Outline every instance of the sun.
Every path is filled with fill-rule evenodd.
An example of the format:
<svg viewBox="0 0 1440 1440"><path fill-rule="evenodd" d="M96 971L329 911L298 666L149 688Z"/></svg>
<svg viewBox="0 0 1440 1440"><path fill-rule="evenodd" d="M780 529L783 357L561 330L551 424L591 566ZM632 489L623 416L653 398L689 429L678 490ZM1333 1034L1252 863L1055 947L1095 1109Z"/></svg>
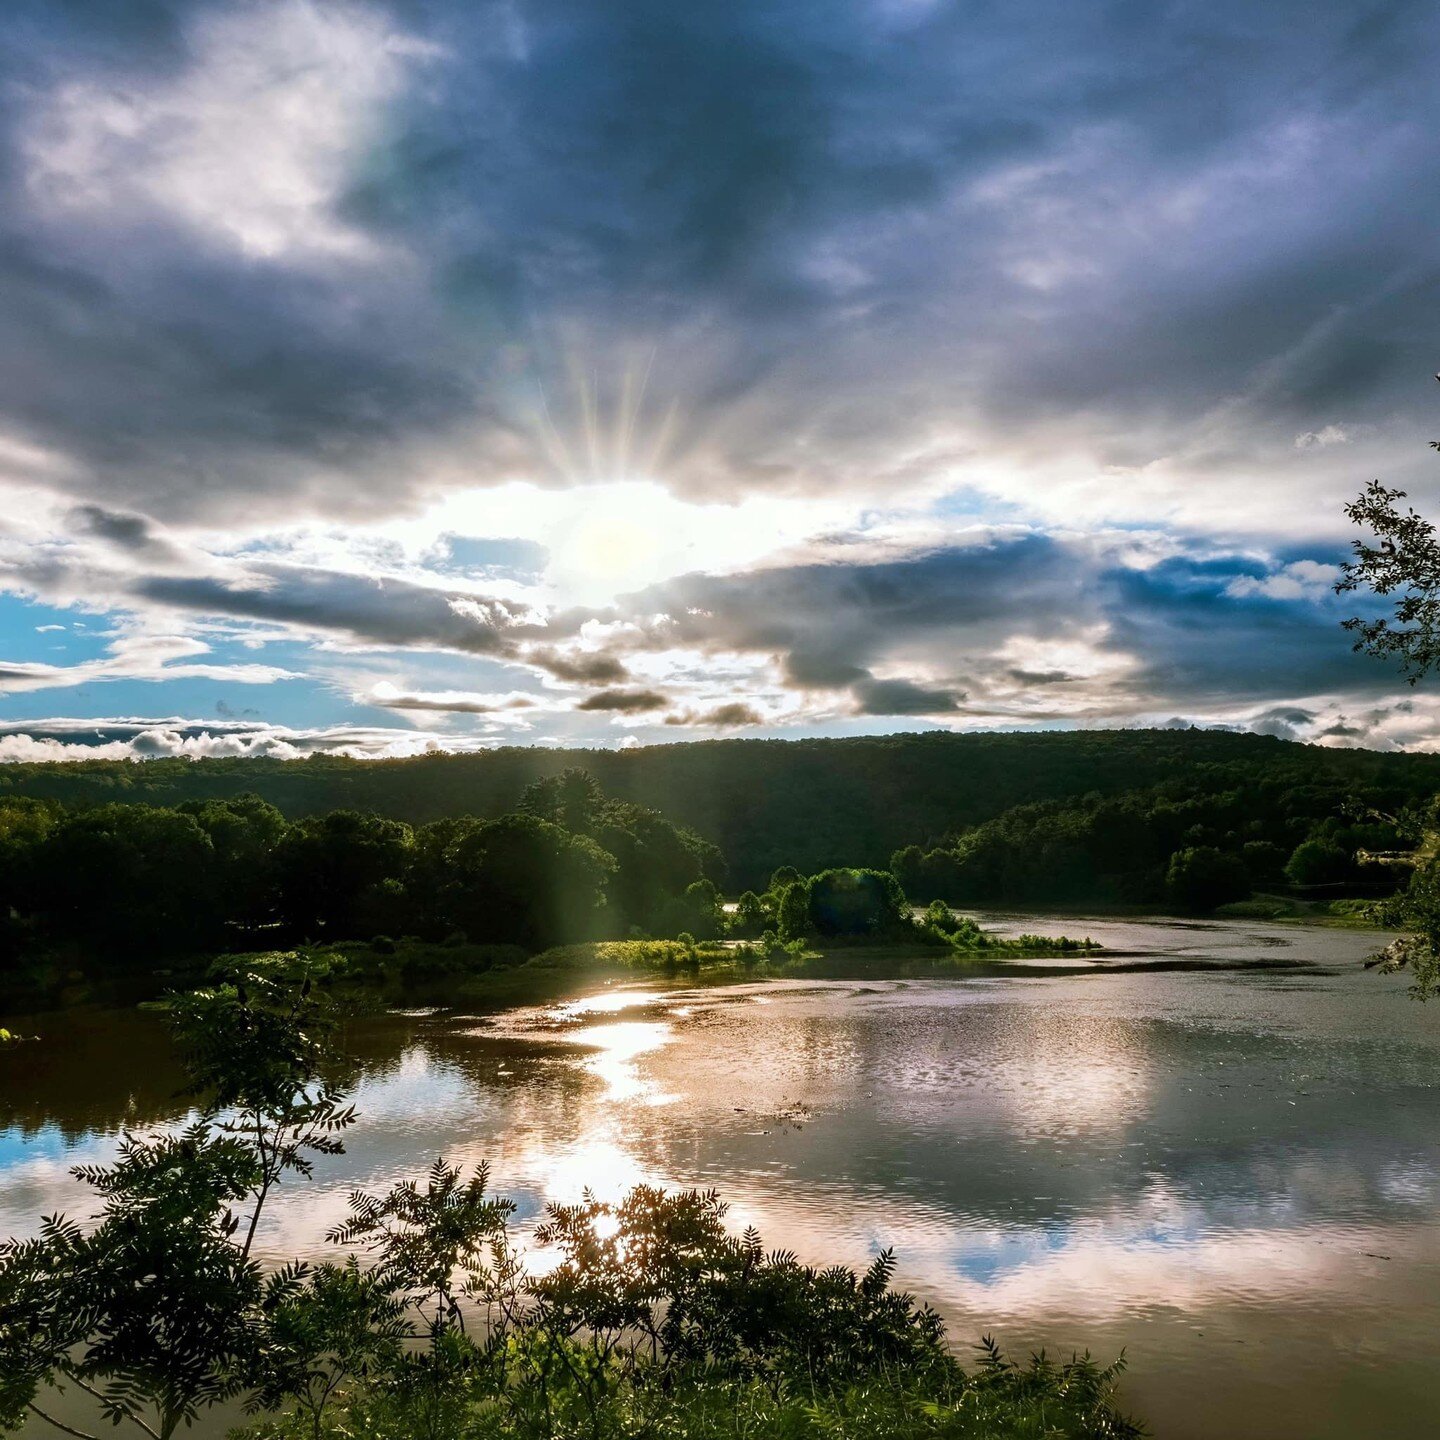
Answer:
<svg viewBox="0 0 1440 1440"><path fill-rule="evenodd" d="M587 515L559 545L554 557L558 567L569 573L589 580L622 583L632 577L639 579L648 575L662 546L662 537L654 526L628 515Z"/></svg>

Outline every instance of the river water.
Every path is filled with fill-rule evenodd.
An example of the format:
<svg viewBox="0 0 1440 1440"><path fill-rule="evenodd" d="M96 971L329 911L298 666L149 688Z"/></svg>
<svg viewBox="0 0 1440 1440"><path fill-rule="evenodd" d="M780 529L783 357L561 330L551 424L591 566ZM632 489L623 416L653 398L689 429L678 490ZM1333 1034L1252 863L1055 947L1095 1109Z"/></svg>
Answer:
<svg viewBox="0 0 1440 1440"><path fill-rule="evenodd" d="M353 1186L383 1187L433 1161L491 1162L495 1183L532 1220L546 1200L617 1196L637 1182L720 1188L734 1220L813 1260L864 1264L883 1245L897 1249L901 1282L938 1307L961 1346L992 1332L1007 1349L1128 1355L1125 1401L1168 1440L1350 1440L1361 1435L1440 1433L1434 1378L1440 1371L1440 1008L1408 1002L1404 981L1360 969L1375 936L1244 922L1197 924L980 915L1002 931L1090 934L1110 951L1097 960L959 980L787 981L695 988L658 984L610 987L568 1004L490 1016L395 1014L355 1024L347 1039L361 1066L358 1124L343 1158L323 1162L314 1183L280 1196L264 1234L268 1256L318 1255ZM26 1233L42 1211L84 1212L90 1201L67 1167L111 1156L119 1128L177 1119L176 1079L155 1022L128 1012L76 1012L22 1022L44 1040L0 1056L0 1234Z"/></svg>

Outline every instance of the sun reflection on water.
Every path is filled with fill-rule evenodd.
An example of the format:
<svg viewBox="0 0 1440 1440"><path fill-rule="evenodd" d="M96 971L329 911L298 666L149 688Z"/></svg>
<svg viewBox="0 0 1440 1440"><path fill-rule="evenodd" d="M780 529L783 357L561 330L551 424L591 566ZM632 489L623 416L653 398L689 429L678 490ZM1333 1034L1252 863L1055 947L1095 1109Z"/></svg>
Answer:
<svg viewBox="0 0 1440 1440"><path fill-rule="evenodd" d="M577 1044L595 1048L597 1053L583 1061L583 1068L598 1077L606 1087L603 1098L612 1101L639 1101L649 1105L669 1104L677 1097L662 1092L654 1080L646 1076L635 1062L639 1057L659 1049L671 1039L672 1027L661 1021L619 1021L583 1027L566 1035L565 1039Z"/></svg>
<svg viewBox="0 0 1440 1440"><path fill-rule="evenodd" d="M641 989L627 989L596 993L553 1006L548 1013L549 1018L561 1023L593 1014L617 1013L626 1010L656 1005L667 997L661 992Z"/></svg>

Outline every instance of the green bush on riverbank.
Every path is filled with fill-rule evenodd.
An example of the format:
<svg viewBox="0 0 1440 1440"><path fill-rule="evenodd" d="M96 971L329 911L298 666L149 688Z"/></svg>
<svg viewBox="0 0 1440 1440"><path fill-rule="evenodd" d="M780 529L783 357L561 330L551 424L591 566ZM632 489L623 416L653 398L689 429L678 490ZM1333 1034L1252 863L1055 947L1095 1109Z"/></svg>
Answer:
<svg viewBox="0 0 1440 1440"><path fill-rule="evenodd" d="M845 937L784 943L773 937L759 941L634 940L589 942L553 948L529 958L512 947L434 946L403 940L382 951L351 942L312 952L325 960L331 986L342 994L406 1003L451 1001L481 1008L552 1001L599 982L652 976L683 977L713 981L781 978L930 977L961 973L978 963L1095 954L1101 948L1088 940L1023 935L1009 940L992 935L966 919L957 923L953 941L921 929L908 939Z"/></svg>

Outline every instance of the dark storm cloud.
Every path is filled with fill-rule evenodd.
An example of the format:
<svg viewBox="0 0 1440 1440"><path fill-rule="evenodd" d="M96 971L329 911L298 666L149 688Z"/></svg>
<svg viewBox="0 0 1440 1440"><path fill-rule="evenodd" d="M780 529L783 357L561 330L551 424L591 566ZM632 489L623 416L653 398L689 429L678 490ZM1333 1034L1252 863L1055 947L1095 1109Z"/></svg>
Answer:
<svg viewBox="0 0 1440 1440"><path fill-rule="evenodd" d="M1103 575L1104 608L1110 628L1110 646L1139 657L1143 667L1129 681L1137 695L1150 694L1189 704L1204 704L1218 696L1259 701L1274 697L1279 685L1289 694L1304 695L1351 689L1378 691L1393 688L1394 678L1385 667L1354 653L1338 624L1355 606L1320 586L1312 596L1282 599L1238 589L1237 583L1253 578L1257 564L1246 557L1220 556L1203 560L1177 556L1147 569L1113 568Z"/></svg>
<svg viewBox="0 0 1440 1440"><path fill-rule="evenodd" d="M749 727L764 724L765 717L755 708L743 702L726 702L709 710L693 711L688 710L667 715L664 722L667 726L691 727L695 726L725 729Z"/></svg>
<svg viewBox="0 0 1440 1440"><path fill-rule="evenodd" d="M1044 535L1022 534L870 563L835 562L762 569L742 574L681 576L628 598L628 607L639 616L661 614L667 617L654 634L670 643L777 652L785 678L799 688L839 688L869 679L869 667L907 639L964 634L972 641L1016 633L1068 628L1095 614L1099 597L1093 564L1087 563L1084 550Z"/></svg>
<svg viewBox="0 0 1440 1440"><path fill-rule="evenodd" d="M904 680L872 680L858 683L855 687L858 712L866 715L887 716L913 715L917 716L953 713L965 696L963 692L946 689L929 688Z"/></svg>
<svg viewBox="0 0 1440 1440"><path fill-rule="evenodd" d="M252 567L243 580L231 582L207 576L141 578L132 591L139 599L207 615L276 622L322 633L337 632L364 644L439 647L476 655L502 657L513 653L512 632L520 626L522 615L502 601L453 592L394 579L371 579L361 575L287 565L265 564Z"/></svg>
<svg viewBox="0 0 1440 1440"><path fill-rule="evenodd" d="M67 518L72 529L83 534L90 534L106 540L126 550L141 552L151 547L155 542L151 523L143 516L106 510L97 505L80 505L71 510Z"/></svg>
<svg viewBox="0 0 1440 1440"><path fill-rule="evenodd" d="M918 436L960 414L994 445L1070 418L1118 464L1170 454L1163 436L1238 394L1247 397L1214 444L1222 461L1269 423L1317 432L1341 405L1351 421L1387 417L1429 371L1438 286L1428 242L1440 215L1433 76L1440 22L1431 6L1312 0L1183 8L1025 0L1004 7L530 0L491 4L416 0L387 7L17 5L6 10L12 83L0 119L0 318L6 423L73 462L57 482L115 506L235 520L261 505L345 514L384 512L440 485L590 467L556 453L581 409L569 374L596 374L601 415L619 398L624 357L657 349L652 407L678 406L662 477L691 490L860 483ZM230 142L243 131L262 168L245 171Z"/></svg>
<svg viewBox="0 0 1440 1440"><path fill-rule="evenodd" d="M1353 653L1338 623L1350 611L1323 580L1334 557L1299 562L1282 564L1253 555L1210 550L1155 559L1125 555L1127 541L1001 534L983 542L882 561L782 567L731 576L683 576L626 599L637 622L638 646L685 644L713 653L744 652L772 657L782 678L799 690L849 689L859 713L877 715L986 714L1063 683L1065 703L1093 716L1185 706L1209 709L1272 700L1277 694L1380 693L1394 684L1385 669ZM1078 646L1098 662L1090 678L1071 669L1018 667L1004 658L1016 644ZM1270 721L1297 726L1303 711L1277 708L1267 712ZM930 679L893 677L910 666Z"/></svg>
<svg viewBox="0 0 1440 1440"><path fill-rule="evenodd" d="M525 654L526 662L542 669L560 680L580 684L613 684L627 680L629 672L620 660L604 653L575 651L567 653L550 646L533 646Z"/></svg>
<svg viewBox="0 0 1440 1440"><path fill-rule="evenodd" d="M604 690L588 697L576 705L577 710L585 712L644 713L665 708L670 702L667 696L655 690Z"/></svg>

